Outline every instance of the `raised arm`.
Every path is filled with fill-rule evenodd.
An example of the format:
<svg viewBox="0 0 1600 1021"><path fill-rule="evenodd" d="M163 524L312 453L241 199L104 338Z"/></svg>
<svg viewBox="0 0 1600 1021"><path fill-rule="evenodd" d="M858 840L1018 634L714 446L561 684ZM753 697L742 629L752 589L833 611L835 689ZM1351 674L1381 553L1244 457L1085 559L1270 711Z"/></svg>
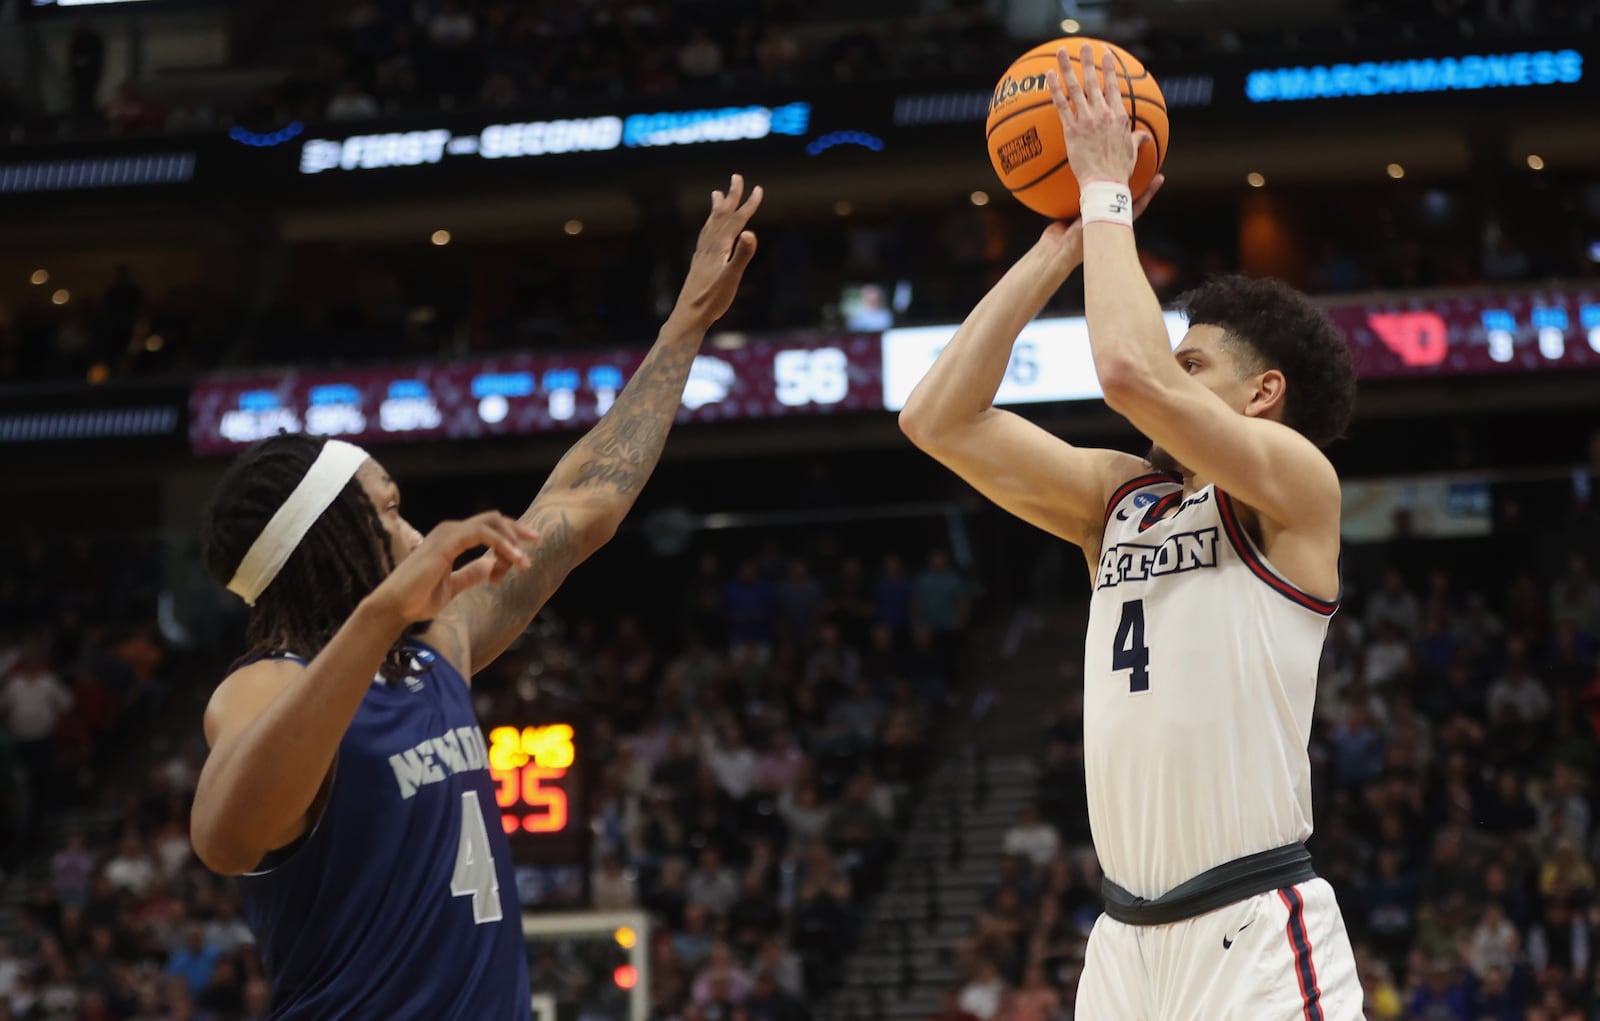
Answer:
<svg viewBox="0 0 1600 1021"><path fill-rule="evenodd" d="M572 569L612 538L659 460L680 404L690 369L709 327L728 310L740 280L756 249L756 236L744 228L761 203L762 191L757 186L744 201L744 180L735 174L727 193L713 192L712 210L702 229L680 297L650 351L603 418L564 455L520 519L540 536L527 546L530 566L510 572L500 583L466 594L437 620L428 635L467 677L498 657L528 625Z"/></svg>
<svg viewBox="0 0 1600 1021"><path fill-rule="evenodd" d="M1333 466L1311 441L1278 421L1238 411L1188 373L1201 368L1182 349L1173 357L1158 301L1139 263L1132 230L1124 223L1092 220L1084 227L1086 311L1095 366L1108 404L1185 467L1243 503L1271 527L1312 534L1337 545L1339 489ZM1063 123L1072 164L1081 181L1102 180L1127 186L1143 137L1132 132L1117 86L1111 55L1097 72L1087 45L1080 56L1086 81L1080 82L1061 50L1061 71L1052 71L1047 79ZM1285 385L1280 372L1271 386Z"/></svg>
<svg viewBox="0 0 1600 1021"><path fill-rule="evenodd" d="M1141 459L1120 452L1077 448L1020 416L993 406L1018 335L1082 262L1082 227L1057 223L1047 228L1036 245L1023 256L976 306L911 395L899 416L900 427L911 441L1007 511L1096 555L1107 500L1118 484L1145 470Z"/></svg>

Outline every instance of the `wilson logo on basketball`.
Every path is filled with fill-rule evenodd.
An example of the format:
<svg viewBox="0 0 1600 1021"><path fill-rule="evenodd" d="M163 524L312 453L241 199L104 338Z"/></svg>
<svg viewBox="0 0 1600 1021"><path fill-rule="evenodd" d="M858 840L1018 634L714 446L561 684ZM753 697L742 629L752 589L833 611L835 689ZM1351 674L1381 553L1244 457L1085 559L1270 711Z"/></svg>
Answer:
<svg viewBox="0 0 1600 1021"><path fill-rule="evenodd" d="M1016 168L1040 156L1043 151L1043 145L1037 130L1030 127L1025 133L999 146L996 153L1004 173L1009 174Z"/></svg>
<svg viewBox="0 0 1600 1021"><path fill-rule="evenodd" d="M1008 75L998 84L993 95L990 108L991 113L1007 102L1022 94L1037 92L1043 94L1047 92L1045 73L1035 75L1028 75L1018 78Z"/></svg>

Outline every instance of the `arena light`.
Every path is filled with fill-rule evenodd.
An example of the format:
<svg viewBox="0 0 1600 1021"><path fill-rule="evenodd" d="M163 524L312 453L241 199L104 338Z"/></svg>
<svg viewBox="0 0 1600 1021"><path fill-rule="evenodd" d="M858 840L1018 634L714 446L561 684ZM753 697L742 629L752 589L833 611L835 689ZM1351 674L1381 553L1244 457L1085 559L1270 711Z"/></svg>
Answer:
<svg viewBox="0 0 1600 1021"><path fill-rule="evenodd" d="M975 190L970 194L969 199L972 205L980 207L989 205L990 197L986 191L980 190Z"/></svg>
<svg viewBox="0 0 1600 1021"><path fill-rule="evenodd" d="M1250 172L1246 178L1248 185L1253 188L1263 188L1266 182L1265 176L1258 172Z"/></svg>
<svg viewBox="0 0 1600 1021"><path fill-rule="evenodd" d="M1060 23L1061 30L1069 35L1078 33L1082 27L1080 22L1072 18L1064 18Z"/></svg>
<svg viewBox="0 0 1600 1021"><path fill-rule="evenodd" d="M1529 154L1526 158L1526 164L1530 170L1537 171L1542 171L1545 167L1545 162L1542 157L1536 154Z"/></svg>
<svg viewBox="0 0 1600 1021"><path fill-rule="evenodd" d="M624 949L631 949L637 944L638 938L637 930L629 926L620 926L614 931L613 936L615 943Z"/></svg>
<svg viewBox="0 0 1600 1021"><path fill-rule="evenodd" d="M613 972L613 980L617 987L626 990L631 990L638 984L639 976L637 969L631 965L623 964L615 968Z"/></svg>
<svg viewBox="0 0 1600 1021"><path fill-rule="evenodd" d="M444 229L440 229L433 232L430 239L432 244L439 247L447 246L451 243L452 237L450 231Z"/></svg>
<svg viewBox="0 0 1600 1021"><path fill-rule="evenodd" d="M836 215L842 217L846 217L852 214L853 210L853 204L846 200L839 200L834 203L833 210Z"/></svg>
<svg viewBox="0 0 1600 1021"><path fill-rule="evenodd" d="M1392 179L1399 180L1404 178L1406 172L1404 166L1396 162L1392 162L1387 165L1386 170L1387 176Z"/></svg>
<svg viewBox="0 0 1600 1021"><path fill-rule="evenodd" d="M56 290L51 296L51 301L53 305L62 306L68 304L71 299L71 292L64 288Z"/></svg>
<svg viewBox="0 0 1600 1021"><path fill-rule="evenodd" d="M48 283L50 276L48 270L42 268L34 271L30 277L30 282L37 287Z"/></svg>
<svg viewBox="0 0 1600 1021"><path fill-rule="evenodd" d="M583 232L584 228L584 224L581 220L575 219L569 219L563 226L563 232L568 236L577 236Z"/></svg>

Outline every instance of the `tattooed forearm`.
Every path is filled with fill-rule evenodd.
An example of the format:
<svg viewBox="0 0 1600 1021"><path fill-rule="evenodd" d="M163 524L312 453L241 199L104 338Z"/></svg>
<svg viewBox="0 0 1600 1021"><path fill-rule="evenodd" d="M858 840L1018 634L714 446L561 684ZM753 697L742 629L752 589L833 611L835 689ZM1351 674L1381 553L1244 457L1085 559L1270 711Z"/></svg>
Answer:
<svg viewBox="0 0 1600 1021"><path fill-rule="evenodd" d="M514 628L513 635L527 625L523 615L533 612L547 600L579 560L579 546L571 519L566 509L556 508L546 511L531 510L522 517L524 522L537 531L539 537L527 547L530 561L529 567L511 571L491 589L497 609L497 627Z"/></svg>
<svg viewBox="0 0 1600 1021"><path fill-rule="evenodd" d="M603 543L618 527L659 460L703 333L671 333L660 338L601 422L566 453L521 519L539 535L528 547L531 565L460 599L460 617L470 635L471 663L476 670L496 659L527 626L573 568Z"/></svg>
<svg viewBox="0 0 1600 1021"><path fill-rule="evenodd" d="M551 481L572 490L589 488L621 496L620 511L624 514L658 462L678 408L698 346L698 335L662 338L651 351L600 423L575 445L558 466Z"/></svg>
<svg viewBox="0 0 1600 1021"><path fill-rule="evenodd" d="M538 532L539 538L526 546L531 561L527 568L511 571L499 582L472 590L457 599L436 624L436 629L461 642L469 652L465 658L475 672L493 661L523 632L539 610L586 553L581 537L565 508L540 509L532 508L522 519ZM459 665L462 660L451 658Z"/></svg>

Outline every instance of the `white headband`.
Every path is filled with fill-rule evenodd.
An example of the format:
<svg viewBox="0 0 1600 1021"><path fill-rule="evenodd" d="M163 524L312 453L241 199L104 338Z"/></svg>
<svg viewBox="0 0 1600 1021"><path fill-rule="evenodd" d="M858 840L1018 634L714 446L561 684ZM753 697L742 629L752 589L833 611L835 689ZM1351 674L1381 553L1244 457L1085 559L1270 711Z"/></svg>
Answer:
<svg viewBox="0 0 1600 1021"><path fill-rule="evenodd" d="M276 511L244 557L227 588L242 598L247 605L254 606L261 593L270 585L309 530L349 482L369 455L359 447L340 440L328 440L311 467L282 506Z"/></svg>

